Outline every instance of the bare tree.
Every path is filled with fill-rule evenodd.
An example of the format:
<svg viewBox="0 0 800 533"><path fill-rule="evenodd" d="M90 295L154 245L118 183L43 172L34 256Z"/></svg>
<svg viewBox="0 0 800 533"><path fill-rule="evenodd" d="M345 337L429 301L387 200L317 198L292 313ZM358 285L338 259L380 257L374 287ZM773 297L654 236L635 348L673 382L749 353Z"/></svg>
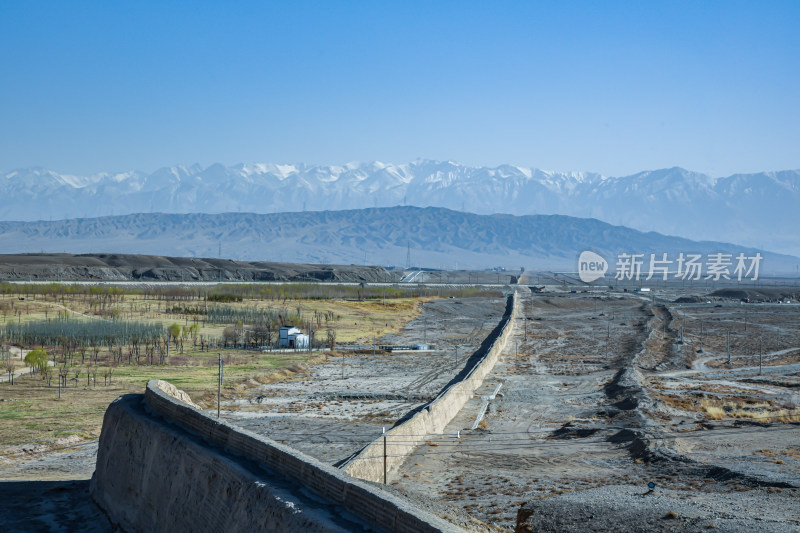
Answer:
<svg viewBox="0 0 800 533"><path fill-rule="evenodd" d="M13 380L14 364L13 360L9 357L3 363L3 368L5 371L9 376L9 383L13 384Z"/></svg>
<svg viewBox="0 0 800 533"><path fill-rule="evenodd" d="M328 328L326 331L326 338L330 351L334 350L336 343L336 332L334 328Z"/></svg>
<svg viewBox="0 0 800 533"><path fill-rule="evenodd" d="M238 335L236 330L234 326L229 326L223 329L223 337L226 349L230 341L235 347L236 339Z"/></svg>

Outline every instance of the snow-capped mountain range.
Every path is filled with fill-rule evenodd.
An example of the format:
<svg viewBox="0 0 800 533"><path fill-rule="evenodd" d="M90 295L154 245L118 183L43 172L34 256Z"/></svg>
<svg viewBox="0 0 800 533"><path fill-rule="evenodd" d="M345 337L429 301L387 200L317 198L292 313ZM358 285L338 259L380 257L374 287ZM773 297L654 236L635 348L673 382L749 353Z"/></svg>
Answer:
<svg viewBox="0 0 800 533"><path fill-rule="evenodd" d="M90 176L67 175L40 168L17 169L0 174L0 220L49 220L149 212L192 213L254 212L263 213L335 210L402 205L435 206L482 214L556 214L595 218L614 224L693 239L725 241L800 256L800 170L740 174L717 178L675 167L616 178L581 172L560 173L507 165L494 168L465 166L457 163L422 160L406 164L362 163L334 166L254 164L166 167L153 172L102 173Z"/></svg>

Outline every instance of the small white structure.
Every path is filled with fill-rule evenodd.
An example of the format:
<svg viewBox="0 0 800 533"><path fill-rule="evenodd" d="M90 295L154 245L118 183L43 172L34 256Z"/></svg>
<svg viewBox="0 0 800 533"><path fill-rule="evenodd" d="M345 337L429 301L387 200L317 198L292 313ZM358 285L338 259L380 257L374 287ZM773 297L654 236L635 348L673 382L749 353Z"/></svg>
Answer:
<svg viewBox="0 0 800 533"><path fill-rule="evenodd" d="M279 333L279 347L281 348L308 349L309 345L309 335L302 333L300 329L295 327L287 327L289 326L280 328Z"/></svg>

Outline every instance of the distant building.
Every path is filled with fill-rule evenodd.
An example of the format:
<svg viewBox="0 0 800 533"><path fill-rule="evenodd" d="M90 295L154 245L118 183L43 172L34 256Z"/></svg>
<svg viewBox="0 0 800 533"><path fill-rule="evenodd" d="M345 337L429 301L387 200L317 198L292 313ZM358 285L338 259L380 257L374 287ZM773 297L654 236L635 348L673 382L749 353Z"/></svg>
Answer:
<svg viewBox="0 0 800 533"><path fill-rule="evenodd" d="M279 348L309 349L309 335L302 333L300 329L295 327L282 327L279 331Z"/></svg>

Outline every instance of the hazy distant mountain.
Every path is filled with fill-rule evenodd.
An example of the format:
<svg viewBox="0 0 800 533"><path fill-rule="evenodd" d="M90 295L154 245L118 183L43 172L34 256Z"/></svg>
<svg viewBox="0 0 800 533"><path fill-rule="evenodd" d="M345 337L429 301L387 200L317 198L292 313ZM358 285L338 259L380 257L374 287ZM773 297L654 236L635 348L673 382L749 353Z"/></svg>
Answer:
<svg viewBox="0 0 800 533"><path fill-rule="evenodd" d="M263 213L327 209L332 210L403 205L436 206L476 213L557 214L595 218L641 230L680 235L688 238L730 241L800 256L800 171L767 172L716 178L678 168L658 170L624 177L607 177L590 173L559 173L505 165L495 168L473 168L451 162L421 161L397 165L374 162L341 166L251 165L163 168L151 174L136 172L79 177L59 174L43 169L22 169L0 174L0 220L43 220L154 212L192 213L254 212Z"/></svg>
<svg viewBox="0 0 800 533"><path fill-rule="evenodd" d="M615 226L597 220L551 215L518 216L508 215L477 215L440 208L395 207L356 210L267 214L236 213L214 214L141 214L60 221L0 222L0 253L45 252L96 253L126 253L206 257L220 256L242 260L322 263L404 265L410 252L412 264L433 267L486 267L499 266L574 270L579 252L589 249L601 253L613 264L617 253L667 253L674 257L681 252L709 253L720 252L753 254L754 250L730 244L698 242ZM763 252L765 271L793 272L800 259Z"/></svg>

